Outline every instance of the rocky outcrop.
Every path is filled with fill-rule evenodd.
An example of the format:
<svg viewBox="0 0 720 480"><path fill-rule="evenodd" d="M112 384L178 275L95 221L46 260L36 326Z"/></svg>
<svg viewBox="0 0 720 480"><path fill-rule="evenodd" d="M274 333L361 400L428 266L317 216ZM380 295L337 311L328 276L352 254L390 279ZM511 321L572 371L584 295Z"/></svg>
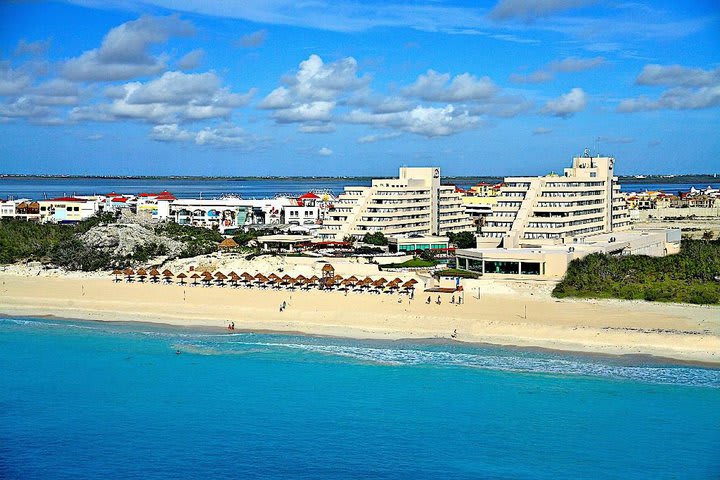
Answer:
<svg viewBox="0 0 720 480"><path fill-rule="evenodd" d="M138 223L119 223L94 227L82 235L80 239L86 246L94 248L116 257L131 256L140 249L145 249L151 245L164 245L167 257L174 258L180 255L184 247L184 243L157 234L150 228Z"/></svg>

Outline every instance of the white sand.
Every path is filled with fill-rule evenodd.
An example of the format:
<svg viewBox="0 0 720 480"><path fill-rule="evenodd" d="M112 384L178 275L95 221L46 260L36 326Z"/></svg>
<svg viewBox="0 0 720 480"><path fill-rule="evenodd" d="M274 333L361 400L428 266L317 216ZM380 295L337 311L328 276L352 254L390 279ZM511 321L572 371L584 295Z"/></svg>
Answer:
<svg viewBox="0 0 720 480"><path fill-rule="evenodd" d="M87 274L57 275L35 269L0 271L0 313L12 315L52 315L66 318L155 322L187 326L191 325L224 327L232 320L238 329L288 331L357 338L448 338L457 329L457 340L505 345L532 346L564 350L617 354L649 354L683 360L720 363L720 308L714 307L612 300L556 300L549 296L549 287L488 283L478 299L466 294L464 305L451 305L449 294L442 294L442 304L425 303L428 295L418 291L412 303L404 296L399 304L397 295L377 295L318 291L298 292L253 289L209 288L156 284L114 283L108 275ZM290 275L317 273L322 264L311 261L306 264L282 265ZM365 276L373 266L334 263L341 275ZM232 267L238 273L279 266L269 261ZM278 308L283 301L289 305L283 313ZM269 268L262 273L268 274L278 269Z"/></svg>

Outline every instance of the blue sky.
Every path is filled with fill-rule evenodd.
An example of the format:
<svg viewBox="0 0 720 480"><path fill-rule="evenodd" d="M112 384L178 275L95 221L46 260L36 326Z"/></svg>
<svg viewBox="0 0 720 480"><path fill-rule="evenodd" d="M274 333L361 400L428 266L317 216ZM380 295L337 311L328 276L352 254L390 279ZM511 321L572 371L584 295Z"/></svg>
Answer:
<svg viewBox="0 0 720 480"><path fill-rule="evenodd" d="M445 175L533 175L561 169L586 147L616 157L618 173L715 173L720 167L720 7L712 0L629 2L608 0L366 1L216 0L119 0L0 2L0 173L194 175L391 175L402 165L440 165Z"/></svg>

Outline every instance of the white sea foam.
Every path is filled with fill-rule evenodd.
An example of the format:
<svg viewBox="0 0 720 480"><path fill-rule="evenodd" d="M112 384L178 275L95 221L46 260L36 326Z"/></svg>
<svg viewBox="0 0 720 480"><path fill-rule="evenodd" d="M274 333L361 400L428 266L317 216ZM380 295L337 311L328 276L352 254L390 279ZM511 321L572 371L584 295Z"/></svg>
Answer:
<svg viewBox="0 0 720 480"><path fill-rule="evenodd" d="M426 365L440 367L460 367L526 373L607 377L655 383L720 388L720 370L681 366L645 365L626 365L600 362L593 359L571 358L558 358L558 354L531 354L527 352L515 355L513 350L501 355L483 352L473 353L401 348L383 348L347 345L261 342L234 342L244 345L291 349L355 359L360 361L385 365L404 366Z"/></svg>
<svg viewBox="0 0 720 480"><path fill-rule="evenodd" d="M452 346L400 347L389 343L387 347L344 342L332 339L246 333L219 333L185 332L159 329L155 330L132 331L110 324L79 324L71 322L54 322L43 319L22 319L6 317L0 321L22 326L55 327L94 330L104 334L139 335L154 338L171 340L170 347L190 354L207 355L229 355L280 352L290 350L346 358L365 363L394 366L420 366L473 368L500 371L560 375L572 375L624 379L652 383L720 388L720 369L714 369L656 364L627 365L623 360L601 360L591 357L556 353L552 354L519 350L489 349L468 347L463 351L452 351ZM298 341L272 341L279 338Z"/></svg>

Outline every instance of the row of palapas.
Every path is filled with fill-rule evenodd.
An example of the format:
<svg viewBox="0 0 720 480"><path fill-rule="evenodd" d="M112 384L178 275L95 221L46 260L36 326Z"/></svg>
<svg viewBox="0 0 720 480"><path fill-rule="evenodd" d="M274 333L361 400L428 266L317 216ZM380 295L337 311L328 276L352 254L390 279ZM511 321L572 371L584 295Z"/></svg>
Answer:
<svg viewBox="0 0 720 480"><path fill-rule="evenodd" d="M164 282L170 284L177 280L179 285L227 286L238 287L242 286L249 287L255 286L262 288L296 288L307 289L314 287L326 289L382 291L414 290L417 280L413 279L405 281L399 278L388 280L384 278L374 279L367 277L362 279L352 276L345 278L339 275L330 275L306 277L302 275L294 277L286 274L281 277L273 272L267 276L260 273L253 275L246 272L239 274L233 271L226 275L219 271L212 273L208 271L181 273L176 275L168 269L160 272L155 268L148 269L140 268L136 271L130 268L123 270L114 270L115 281L120 282L124 276L126 282L143 282L148 281L154 283Z"/></svg>

